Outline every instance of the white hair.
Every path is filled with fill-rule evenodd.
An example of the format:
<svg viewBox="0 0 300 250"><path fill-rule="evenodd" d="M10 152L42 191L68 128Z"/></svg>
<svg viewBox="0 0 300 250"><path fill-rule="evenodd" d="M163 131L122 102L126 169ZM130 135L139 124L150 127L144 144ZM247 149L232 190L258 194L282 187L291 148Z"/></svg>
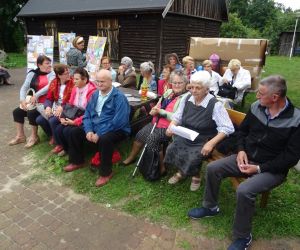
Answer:
<svg viewBox="0 0 300 250"><path fill-rule="evenodd" d="M198 84L204 86L202 87L210 88L211 84L211 75L206 71L197 71L197 72L191 75L190 82L192 84Z"/></svg>
<svg viewBox="0 0 300 250"><path fill-rule="evenodd" d="M130 57L126 57L126 56L121 59L121 64L123 64L127 66L128 67L132 67L133 66L133 62L131 58Z"/></svg>
<svg viewBox="0 0 300 250"><path fill-rule="evenodd" d="M154 64L150 61L146 62L144 62L140 65L140 69L143 71L147 72L151 72L153 74L155 72L154 68Z"/></svg>

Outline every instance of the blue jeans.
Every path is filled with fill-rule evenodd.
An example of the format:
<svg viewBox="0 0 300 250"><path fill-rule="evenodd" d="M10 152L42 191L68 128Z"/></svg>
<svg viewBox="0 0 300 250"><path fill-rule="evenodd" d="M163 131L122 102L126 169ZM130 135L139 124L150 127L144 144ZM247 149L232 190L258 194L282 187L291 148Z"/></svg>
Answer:
<svg viewBox="0 0 300 250"><path fill-rule="evenodd" d="M60 123L60 120L55 116L51 116L48 120L41 115L39 115L36 119L36 123L41 126L44 131L45 132L47 136L51 137L53 135L56 128ZM58 142L56 141L55 141L56 143Z"/></svg>

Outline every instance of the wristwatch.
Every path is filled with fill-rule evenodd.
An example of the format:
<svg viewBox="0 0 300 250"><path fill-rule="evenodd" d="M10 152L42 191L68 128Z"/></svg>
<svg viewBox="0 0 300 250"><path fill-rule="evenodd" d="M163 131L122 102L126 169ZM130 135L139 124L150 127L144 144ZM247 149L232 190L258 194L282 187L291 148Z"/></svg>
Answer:
<svg viewBox="0 0 300 250"><path fill-rule="evenodd" d="M258 164L257 166L257 173L260 174L261 172L260 166Z"/></svg>

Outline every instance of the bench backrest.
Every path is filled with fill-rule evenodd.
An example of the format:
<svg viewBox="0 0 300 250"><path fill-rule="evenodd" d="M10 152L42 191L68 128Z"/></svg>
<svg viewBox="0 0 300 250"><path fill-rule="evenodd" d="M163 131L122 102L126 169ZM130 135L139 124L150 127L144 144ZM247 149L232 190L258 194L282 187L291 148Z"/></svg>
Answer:
<svg viewBox="0 0 300 250"><path fill-rule="evenodd" d="M242 122L246 115L247 114L231 109L226 109L233 124L239 126Z"/></svg>

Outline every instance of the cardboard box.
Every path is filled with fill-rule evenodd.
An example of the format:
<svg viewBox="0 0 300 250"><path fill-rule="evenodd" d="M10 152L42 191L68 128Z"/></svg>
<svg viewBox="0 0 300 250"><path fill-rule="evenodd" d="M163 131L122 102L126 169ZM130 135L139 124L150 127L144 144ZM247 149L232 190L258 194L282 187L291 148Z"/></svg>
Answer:
<svg viewBox="0 0 300 250"><path fill-rule="evenodd" d="M204 59L202 60L208 59L211 54L215 53L219 55L222 60L229 61L234 58L240 59L242 65L253 66L261 66L265 65L265 55L268 43L268 40L264 39L248 39L226 38L203 38L191 37L190 46L190 50L189 55L197 60Z"/></svg>
<svg viewBox="0 0 300 250"><path fill-rule="evenodd" d="M228 65L228 62L232 59L238 59L241 61L242 67L250 71L252 78L252 89L257 89L258 80L259 80L262 67L265 65L266 53L267 48L268 44L268 40L264 39L254 39L232 38L211 38L191 37L190 42L190 46L189 55L199 62L207 59L214 53L219 54L221 61L221 68Z"/></svg>

